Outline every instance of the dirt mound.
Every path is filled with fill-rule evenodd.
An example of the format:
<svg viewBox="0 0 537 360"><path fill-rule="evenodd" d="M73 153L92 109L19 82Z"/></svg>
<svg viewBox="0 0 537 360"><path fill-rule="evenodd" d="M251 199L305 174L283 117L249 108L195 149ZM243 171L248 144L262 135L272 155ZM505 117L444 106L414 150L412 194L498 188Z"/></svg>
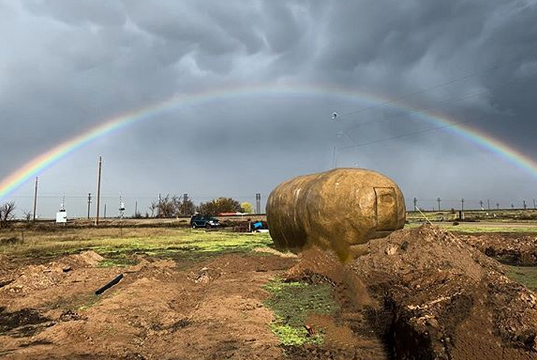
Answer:
<svg viewBox="0 0 537 360"><path fill-rule="evenodd" d="M350 263L342 265L332 255L311 250L301 256L301 261L287 274L290 279L307 279L324 278L332 282L342 304L342 323L352 329L355 337L365 338L363 332L372 331L385 343L385 356L400 359L490 359L494 358L515 359L537 358L537 297L530 291L505 277L498 262L489 258L457 237L436 227L424 226L418 229L397 231L386 238L371 241L367 246L367 254ZM374 338L369 338L371 345L375 344ZM379 350L376 355L379 359L382 354Z"/></svg>
<svg viewBox="0 0 537 360"><path fill-rule="evenodd" d="M260 247L262 248L256 248L252 251L258 253L264 253L278 256L286 258L295 258L298 256L297 255L291 252L284 252L271 248L266 247L268 248Z"/></svg>
<svg viewBox="0 0 537 360"><path fill-rule="evenodd" d="M91 251L86 251L79 253L81 254L72 255L63 260L66 262L71 263L82 266L87 266L89 267L96 266L105 259L102 256L95 252L90 250Z"/></svg>
<svg viewBox="0 0 537 360"><path fill-rule="evenodd" d="M486 255L494 258L503 263L514 265L533 266L537 265L537 237L533 236L512 234L483 234L479 235L460 235L460 238L470 245L478 249Z"/></svg>
<svg viewBox="0 0 537 360"><path fill-rule="evenodd" d="M25 268L16 279L4 287L5 291L16 292L26 292L36 290L46 289L59 283L65 275L62 266L56 263L52 263L49 265L31 265Z"/></svg>
<svg viewBox="0 0 537 360"><path fill-rule="evenodd" d="M23 293L38 290L47 289L57 285L66 279L68 273L75 269L90 267L95 267L101 261L105 259L94 251L86 251L79 254L67 256L56 262L52 262L42 265L29 265L21 270L17 277L10 279L8 283L2 288L6 291Z"/></svg>

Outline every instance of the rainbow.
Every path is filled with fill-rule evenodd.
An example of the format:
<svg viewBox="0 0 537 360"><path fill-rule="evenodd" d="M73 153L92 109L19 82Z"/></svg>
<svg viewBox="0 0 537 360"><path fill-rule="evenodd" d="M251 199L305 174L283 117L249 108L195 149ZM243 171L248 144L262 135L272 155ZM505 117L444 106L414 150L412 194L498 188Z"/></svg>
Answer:
<svg viewBox="0 0 537 360"><path fill-rule="evenodd" d="M537 178L537 162L506 143L482 131L457 122L441 114L428 111L418 111L405 103L395 102L377 95L353 90L321 86L303 86L275 85L273 86L264 86L229 88L175 96L165 101L111 118L88 130L74 137L63 142L33 159L0 181L0 200L4 199L27 181L53 165L67 155L76 151L96 139L112 134L129 125L172 111L180 106L191 105L217 100L223 100L250 97L268 96L285 97L312 97L319 96L340 98L344 100L357 100L375 105L382 105L411 113L427 122L443 127L457 135L489 151L515 165Z"/></svg>

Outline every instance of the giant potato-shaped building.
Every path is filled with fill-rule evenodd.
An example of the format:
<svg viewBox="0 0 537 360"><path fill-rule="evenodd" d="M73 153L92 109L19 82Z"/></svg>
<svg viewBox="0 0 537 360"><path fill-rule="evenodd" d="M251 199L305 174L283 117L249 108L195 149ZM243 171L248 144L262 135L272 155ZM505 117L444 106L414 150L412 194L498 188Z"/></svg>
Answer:
<svg viewBox="0 0 537 360"><path fill-rule="evenodd" d="M392 231L403 228L406 215L403 193L391 179L374 171L356 168L339 168L327 172L297 177L281 184L274 189L269 196L266 208L270 234L277 247L295 250L314 245L335 250L338 255L345 259L354 253L356 248L372 239L388 235Z"/></svg>

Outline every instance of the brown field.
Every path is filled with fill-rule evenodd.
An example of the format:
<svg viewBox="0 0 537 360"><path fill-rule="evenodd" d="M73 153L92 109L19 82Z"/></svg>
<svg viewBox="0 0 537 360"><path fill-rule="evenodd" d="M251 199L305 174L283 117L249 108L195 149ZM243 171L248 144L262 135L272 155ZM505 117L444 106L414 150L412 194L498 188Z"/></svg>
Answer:
<svg viewBox="0 0 537 360"><path fill-rule="evenodd" d="M390 282L413 284L428 276L403 277L399 280L379 271L390 264L381 262L396 244L400 247L420 229L404 230L385 245L382 238L372 245L368 263L377 265L374 269L359 262L347 266L314 251L299 257L272 249L269 234L246 234L227 231L203 231L186 229L177 219L150 224L145 220L110 221L101 228L85 227L83 223L62 227L43 225L28 228L21 225L0 232L0 358L13 359L288 359L381 359L400 358L408 349L395 346L387 331L395 331L389 323L397 310L383 307L380 296L388 296L381 288ZM506 243L527 243L536 239L532 224L509 223L498 227L504 230L488 243L489 231L498 231L496 226L469 222L467 229L460 225L461 240L485 254L488 245L494 247L498 259L535 259L532 246L499 246ZM535 269L503 265L490 260L517 282L535 289ZM481 354L460 332L454 322L443 330L461 338L465 351L453 346L450 353L456 359L465 354ZM422 259L432 255L430 264L436 264L434 259L445 257L436 267L453 261L453 267L471 268L471 264L458 265L460 255L438 254L436 247ZM503 350L513 359L536 357L523 346L514 344ZM120 273L124 279L100 295L94 295L95 291ZM431 289L411 301L427 303L435 290ZM397 271L414 265L416 260L402 258ZM399 290L392 295L394 300L414 293ZM492 346L482 353L493 356L500 351ZM525 231L505 234L518 225ZM474 329L474 323L469 323L462 328ZM425 243L414 245L419 249L429 246ZM361 278L349 274L351 267ZM435 313L440 322L443 315ZM454 286L453 291L463 291Z"/></svg>

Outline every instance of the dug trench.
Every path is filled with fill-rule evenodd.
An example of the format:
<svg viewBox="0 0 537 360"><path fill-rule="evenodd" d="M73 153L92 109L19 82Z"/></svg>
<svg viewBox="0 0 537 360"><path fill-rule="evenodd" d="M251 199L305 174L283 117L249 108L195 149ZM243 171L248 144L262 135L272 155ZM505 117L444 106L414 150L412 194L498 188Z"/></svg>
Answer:
<svg viewBox="0 0 537 360"><path fill-rule="evenodd" d="M100 255L90 252L58 258L51 262L5 268L1 276L12 280L0 289L0 356L9 359L226 359L516 359L536 359L537 297L523 286L508 279L501 265L461 239L438 228L427 227L398 231L386 238L371 241L367 246L367 253L354 261L342 264L335 255L316 249L310 249L295 257L267 248L263 251L194 258L135 256L121 267L99 265L107 262ZM270 329L277 319L267 287L275 278L283 282L328 287L336 306L329 311L308 313L304 322L310 329L304 336L322 335L322 341L285 345ZM100 296L93 295L94 291L120 273L126 275L119 283Z"/></svg>
<svg viewBox="0 0 537 360"><path fill-rule="evenodd" d="M475 235L461 234L456 234L459 238L482 252L486 255L495 259L504 264L515 266L537 266L537 237L535 234L505 233L494 233L492 234L479 234Z"/></svg>
<svg viewBox="0 0 537 360"><path fill-rule="evenodd" d="M333 334L347 334L338 338L327 332L325 346L347 348L347 358L443 359L537 359L537 298L533 292L506 277L503 266L460 238L437 227L425 226L416 229L398 231L383 239L368 242L366 254L347 264L341 264L335 256L317 249L311 249L301 254L298 263L286 273L287 280L317 281L321 279L331 282L343 308L331 328L339 330ZM324 358L325 353L318 356L316 350L309 353L302 350L297 358ZM326 326L326 321L315 324L315 317L310 320L317 327Z"/></svg>

